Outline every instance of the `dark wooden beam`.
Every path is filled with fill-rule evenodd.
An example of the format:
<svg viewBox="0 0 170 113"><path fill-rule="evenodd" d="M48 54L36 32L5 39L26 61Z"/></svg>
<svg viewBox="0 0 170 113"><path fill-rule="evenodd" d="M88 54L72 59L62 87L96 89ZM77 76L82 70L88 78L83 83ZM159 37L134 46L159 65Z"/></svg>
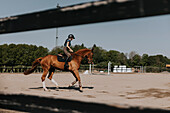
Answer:
<svg viewBox="0 0 170 113"><path fill-rule="evenodd" d="M85 24L101 22L118 20L135 18L153 16L159 15L170 14L170 0L124 0L124 2L121 2L121 0L108 0L106 1L91 2L64 7L63 7L56 9L52 9L44 11L36 12L33 13L14 16L3 18L0 19L0 34L27 31L34 30L51 28L69 26Z"/></svg>

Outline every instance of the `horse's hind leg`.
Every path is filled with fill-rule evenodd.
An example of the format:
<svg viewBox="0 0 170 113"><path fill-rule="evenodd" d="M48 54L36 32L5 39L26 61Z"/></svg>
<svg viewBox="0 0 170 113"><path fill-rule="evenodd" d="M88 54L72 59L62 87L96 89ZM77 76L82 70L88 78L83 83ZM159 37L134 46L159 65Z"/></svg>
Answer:
<svg viewBox="0 0 170 113"><path fill-rule="evenodd" d="M43 70L43 74L41 78L43 86L43 88L45 91L49 91L48 90L45 85L45 79L48 72L48 67L46 66L42 66Z"/></svg>
<svg viewBox="0 0 170 113"><path fill-rule="evenodd" d="M56 86L57 89L59 87L57 82L52 78L55 70L55 68L51 67L49 71L48 79L50 79Z"/></svg>
<svg viewBox="0 0 170 113"><path fill-rule="evenodd" d="M49 71L44 71L42 77L41 76L43 87L43 88L46 92L48 90L45 85L45 79L48 72Z"/></svg>

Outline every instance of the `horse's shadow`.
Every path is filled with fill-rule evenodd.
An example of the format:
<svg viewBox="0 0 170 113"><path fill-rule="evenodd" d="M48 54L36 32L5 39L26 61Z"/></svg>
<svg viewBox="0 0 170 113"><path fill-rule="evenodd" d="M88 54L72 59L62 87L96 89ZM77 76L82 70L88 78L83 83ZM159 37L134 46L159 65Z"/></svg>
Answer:
<svg viewBox="0 0 170 113"><path fill-rule="evenodd" d="M79 88L80 87L73 86L69 87L57 87L59 88L53 87L45 87L50 90L54 90L58 91L63 89L70 90L76 90L80 91ZM91 87L86 86L81 88L85 89L93 89L95 87ZM36 87L34 88L28 88L31 89L43 89L43 87Z"/></svg>

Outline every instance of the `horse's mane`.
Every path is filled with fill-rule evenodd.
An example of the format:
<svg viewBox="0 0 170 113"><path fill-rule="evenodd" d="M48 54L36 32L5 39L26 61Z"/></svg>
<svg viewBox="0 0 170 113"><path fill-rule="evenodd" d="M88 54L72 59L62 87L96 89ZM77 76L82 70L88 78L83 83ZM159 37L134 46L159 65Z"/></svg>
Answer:
<svg viewBox="0 0 170 113"><path fill-rule="evenodd" d="M81 49L73 53L70 54L73 56L82 56L84 54L82 53L90 52L92 50L90 49Z"/></svg>

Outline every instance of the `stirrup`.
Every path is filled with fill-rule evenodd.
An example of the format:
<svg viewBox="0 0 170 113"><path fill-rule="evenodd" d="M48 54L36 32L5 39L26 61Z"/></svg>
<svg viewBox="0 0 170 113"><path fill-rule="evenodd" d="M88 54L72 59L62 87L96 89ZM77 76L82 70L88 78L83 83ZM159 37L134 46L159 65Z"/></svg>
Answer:
<svg viewBox="0 0 170 113"><path fill-rule="evenodd" d="M69 66L70 65L66 64L64 66L64 70L68 70Z"/></svg>

